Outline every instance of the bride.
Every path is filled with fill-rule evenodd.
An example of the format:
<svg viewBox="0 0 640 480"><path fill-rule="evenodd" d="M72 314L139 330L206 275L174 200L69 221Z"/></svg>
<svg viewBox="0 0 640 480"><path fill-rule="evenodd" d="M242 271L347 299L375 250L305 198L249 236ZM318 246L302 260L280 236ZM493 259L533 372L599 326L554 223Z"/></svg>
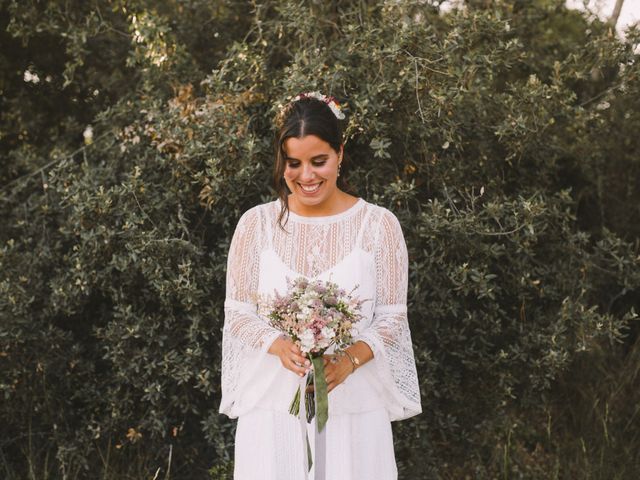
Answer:
<svg viewBox="0 0 640 480"><path fill-rule="evenodd" d="M336 99L314 92L297 95L279 114L275 147L274 181L278 199L249 208L239 219L228 254L224 324L222 343L222 396L219 412L236 419L234 480L396 480L397 474L391 423L422 413L422 407L406 307L408 272L407 250L401 227L393 212L351 194L343 176L346 169L342 131L344 115ZM309 362L290 339L269 324L259 299L277 292L286 294L288 277L329 280L366 300L353 344L346 349L346 355L335 356L330 346L324 358L329 404L329 419L321 434L316 431L315 418L308 424L302 412L298 418L288 412L291 399L309 371ZM313 468L308 472L306 438L311 445Z"/></svg>

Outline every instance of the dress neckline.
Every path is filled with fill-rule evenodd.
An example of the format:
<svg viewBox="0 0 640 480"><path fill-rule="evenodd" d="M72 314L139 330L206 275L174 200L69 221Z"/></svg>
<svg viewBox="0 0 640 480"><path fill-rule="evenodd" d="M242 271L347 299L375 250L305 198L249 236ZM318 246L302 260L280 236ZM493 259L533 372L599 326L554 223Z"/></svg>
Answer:
<svg viewBox="0 0 640 480"><path fill-rule="evenodd" d="M310 275L301 273L288 266L277 253L273 247L269 247L261 252L260 255L270 253L280 265L295 277L303 277L309 280L316 280L323 276L328 274L331 275L333 271L345 263L358 252L360 252L366 256L371 256L372 254L356 244L351 250L351 251L344 256L332 266L314 275Z"/></svg>
<svg viewBox="0 0 640 480"><path fill-rule="evenodd" d="M322 216L305 216L297 214L289 210L289 218L295 221L305 223L325 223L337 221L345 218L354 214L362 208L366 202L362 197L358 197L357 201L347 209L341 212L335 214Z"/></svg>

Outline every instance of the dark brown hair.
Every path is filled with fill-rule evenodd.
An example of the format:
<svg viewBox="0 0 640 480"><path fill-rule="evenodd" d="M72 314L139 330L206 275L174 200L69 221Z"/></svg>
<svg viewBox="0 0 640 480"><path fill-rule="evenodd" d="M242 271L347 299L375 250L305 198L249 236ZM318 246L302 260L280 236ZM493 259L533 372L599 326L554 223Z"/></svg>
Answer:
<svg viewBox="0 0 640 480"><path fill-rule="evenodd" d="M277 123L278 129L276 133L274 145L275 151L275 160L273 174L274 186L282 205L278 220L280 227L284 229L282 219L289 214L288 197L290 191L283 177L286 166L286 153L284 149L284 142L289 138L301 138L308 135L314 135L326 142L338 153L343 142L343 123L334 114L329 106L324 102L312 97L306 97L291 103L285 107L279 116ZM347 166L346 161L346 155L343 151L343 158L340 171L340 175L337 179L337 187L344 191L350 191L352 187L345 181L344 174Z"/></svg>

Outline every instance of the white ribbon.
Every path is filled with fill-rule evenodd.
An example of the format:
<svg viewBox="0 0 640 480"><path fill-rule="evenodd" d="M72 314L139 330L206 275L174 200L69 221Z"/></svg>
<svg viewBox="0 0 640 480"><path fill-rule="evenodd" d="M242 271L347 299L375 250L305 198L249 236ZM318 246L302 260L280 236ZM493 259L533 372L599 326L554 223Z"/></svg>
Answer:
<svg viewBox="0 0 640 480"><path fill-rule="evenodd" d="M305 389L306 382L308 373L302 377L301 382L298 388L301 389L300 404L299 413L299 417L301 428L302 439L303 449L303 470L305 473L305 478L307 477L307 473L309 470L308 462L307 443L306 412Z"/></svg>
<svg viewBox="0 0 640 480"><path fill-rule="evenodd" d="M326 424L321 432L318 432L317 427L317 423L314 422L316 426L315 431L315 441L314 470L314 480L325 480L326 474L326 432L327 428Z"/></svg>

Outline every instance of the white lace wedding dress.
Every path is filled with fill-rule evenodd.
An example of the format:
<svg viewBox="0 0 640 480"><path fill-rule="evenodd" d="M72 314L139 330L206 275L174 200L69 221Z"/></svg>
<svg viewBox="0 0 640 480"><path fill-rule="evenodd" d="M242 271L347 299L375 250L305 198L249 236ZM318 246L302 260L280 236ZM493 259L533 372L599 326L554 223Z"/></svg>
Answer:
<svg viewBox="0 0 640 480"><path fill-rule="evenodd" d="M359 198L348 210L335 215L320 217L304 217L291 212L283 232L277 222L281 202L277 200L250 208L239 220L229 250L222 351L222 396L219 412L237 419L234 480L291 480L314 479L313 470L308 476L304 467L306 449L299 419L288 413L289 405L302 378L282 366L278 357L267 352L271 344L281 333L267 323L264 298L276 291L285 294L288 280L300 276L333 281L366 301L363 306L364 319L359 323L355 340L367 342L375 356L329 393L329 419L326 426L326 480L395 480L397 476L390 421L401 420L422 413L420 394L406 310L408 271L407 251L399 221L390 211ZM315 420L307 426L313 452Z"/></svg>

